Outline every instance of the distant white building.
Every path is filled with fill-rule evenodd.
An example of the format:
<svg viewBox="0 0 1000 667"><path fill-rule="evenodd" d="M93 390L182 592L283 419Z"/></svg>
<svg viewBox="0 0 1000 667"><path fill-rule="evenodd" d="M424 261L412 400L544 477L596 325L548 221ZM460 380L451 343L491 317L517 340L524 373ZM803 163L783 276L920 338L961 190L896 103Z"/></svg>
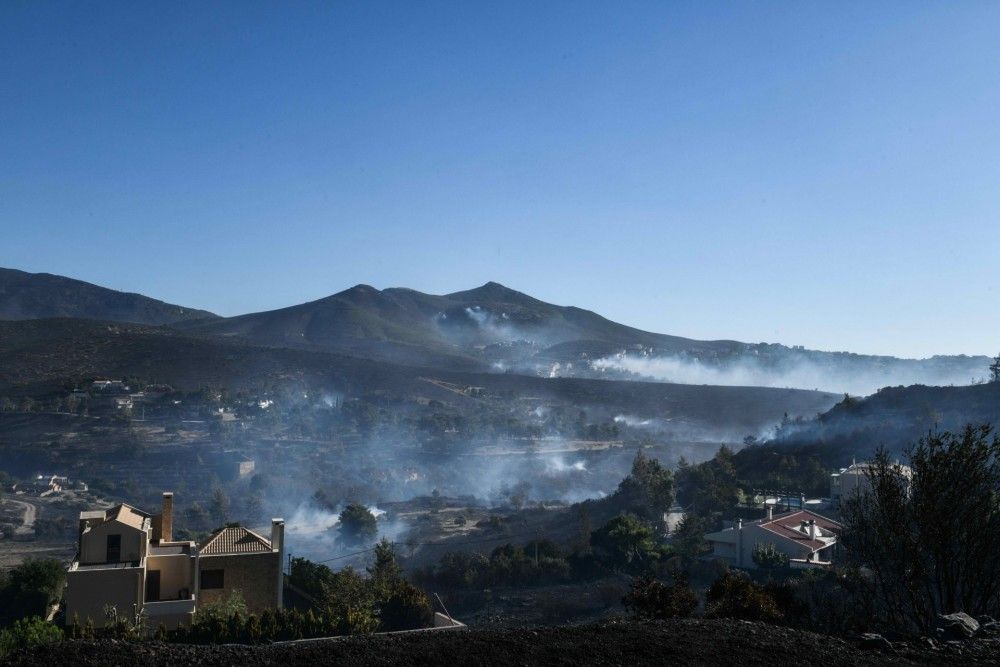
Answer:
<svg viewBox="0 0 1000 667"><path fill-rule="evenodd" d="M738 520L722 530L704 535L712 550L711 557L724 560L733 566L755 570L757 566L753 559L754 548L771 544L780 552L788 556L791 567L827 567L831 565L831 561L842 527L839 523L808 510L798 510L776 515L769 507L767 517L755 521L745 522Z"/></svg>
<svg viewBox="0 0 1000 667"><path fill-rule="evenodd" d="M850 497L864 495L872 490L870 479L871 463L864 462L860 463L854 462L849 466L841 469L835 473L831 474L830 485L830 496L833 507L839 508L844 500ZM912 479L912 469L908 466L902 465L897 462L894 467L902 477L906 479L907 487Z"/></svg>

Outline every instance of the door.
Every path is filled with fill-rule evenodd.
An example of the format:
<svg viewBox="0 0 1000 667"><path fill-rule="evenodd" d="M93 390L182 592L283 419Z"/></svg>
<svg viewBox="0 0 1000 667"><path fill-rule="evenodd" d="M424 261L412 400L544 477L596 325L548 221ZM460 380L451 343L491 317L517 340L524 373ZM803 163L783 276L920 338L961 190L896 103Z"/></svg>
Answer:
<svg viewBox="0 0 1000 667"><path fill-rule="evenodd" d="M146 589L145 602L155 602L160 600L160 578L161 572L157 570L148 570L146 576Z"/></svg>
<svg viewBox="0 0 1000 667"><path fill-rule="evenodd" d="M111 563L116 563L120 562L121 552L121 534L115 535L108 535L106 543L106 562Z"/></svg>

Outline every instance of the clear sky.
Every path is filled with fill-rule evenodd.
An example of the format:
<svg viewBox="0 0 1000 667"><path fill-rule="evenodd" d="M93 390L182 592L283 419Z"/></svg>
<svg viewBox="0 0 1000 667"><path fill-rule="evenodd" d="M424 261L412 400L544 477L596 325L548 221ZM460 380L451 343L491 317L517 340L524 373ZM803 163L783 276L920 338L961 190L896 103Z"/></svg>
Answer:
<svg viewBox="0 0 1000 667"><path fill-rule="evenodd" d="M0 266L58 273L228 315L291 305L362 283L444 293L495 280L552 302L586 307L621 322L664 333L913 356L941 353L997 353L1000 336L1000 4L983 2L649 2L420 2L48 3L0 2Z"/></svg>

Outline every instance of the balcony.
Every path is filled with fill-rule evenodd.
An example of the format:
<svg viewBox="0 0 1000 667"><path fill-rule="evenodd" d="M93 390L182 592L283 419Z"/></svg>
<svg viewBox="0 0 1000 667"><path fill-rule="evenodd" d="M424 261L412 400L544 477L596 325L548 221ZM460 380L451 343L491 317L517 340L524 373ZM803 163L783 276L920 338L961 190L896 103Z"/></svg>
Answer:
<svg viewBox="0 0 1000 667"><path fill-rule="evenodd" d="M160 616L173 616L185 614L193 614L196 607L194 595L188 597L176 600L166 600L151 602L145 602L143 607L149 618L154 619Z"/></svg>

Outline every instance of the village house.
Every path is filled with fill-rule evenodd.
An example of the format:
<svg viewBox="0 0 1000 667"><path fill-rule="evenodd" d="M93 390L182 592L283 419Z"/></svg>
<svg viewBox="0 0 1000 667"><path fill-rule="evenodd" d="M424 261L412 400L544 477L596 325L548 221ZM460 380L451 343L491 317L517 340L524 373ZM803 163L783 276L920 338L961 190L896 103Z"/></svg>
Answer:
<svg viewBox="0 0 1000 667"><path fill-rule="evenodd" d="M754 570L757 566L753 559L754 549L759 546L773 545L777 551L788 556L790 567L803 568L829 567L842 526L837 522L808 510L798 510L775 515L769 504L766 518L747 522L738 519L720 531L706 534L705 539L713 549L710 558L721 559L733 566Z"/></svg>
<svg viewBox="0 0 1000 667"><path fill-rule="evenodd" d="M830 496L833 507L839 508L845 499L861 496L871 492L870 472L872 464L864 462L860 463L854 462L849 466L841 469L835 473L831 474L830 485L831 485ZM894 466L894 470L905 479L907 487L912 479L912 471L909 466L902 465L897 462Z"/></svg>
<svg viewBox="0 0 1000 667"><path fill-rule="evenodd" d="M173 493L163 493L162 513L153 516L124 503L106 510L80 512L78 553L68 570L65 596L67 620L83 623L90 618L98 627L106 623L106 607L113 606L121 618L143 613L152 629L163 623L169 630L191 622L198 606L227 596L235 590L242 595L250 612L257 613L282 607L284 527L283 519L272 519L270 540L242 526L230 525L218 530L201 543L173 540Z"/></svg>

